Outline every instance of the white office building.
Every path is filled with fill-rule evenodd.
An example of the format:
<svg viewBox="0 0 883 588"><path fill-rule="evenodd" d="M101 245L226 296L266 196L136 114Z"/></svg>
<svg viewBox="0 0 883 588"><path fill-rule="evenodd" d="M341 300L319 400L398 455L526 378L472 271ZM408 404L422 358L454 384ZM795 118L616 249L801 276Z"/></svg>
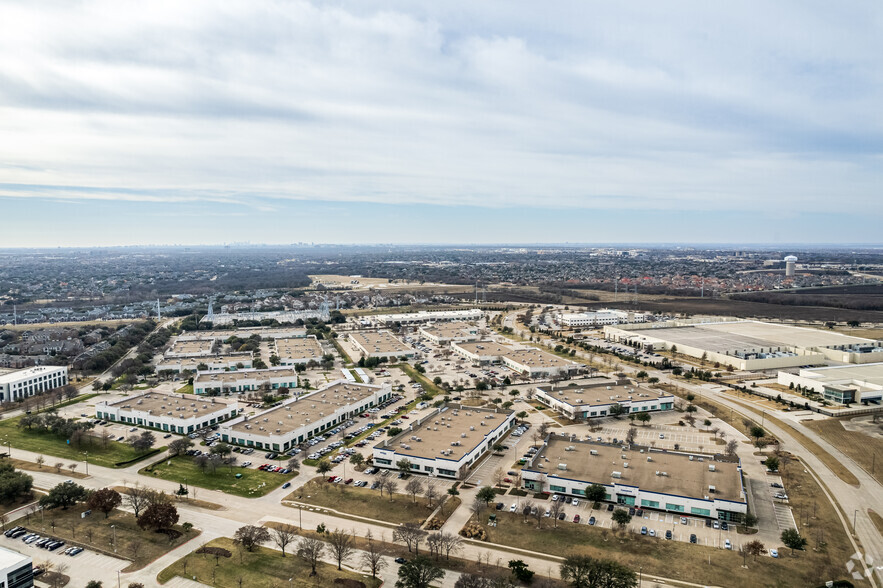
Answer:
<svg viewBox="0 0 883 588"><path fill-rule="evenodd" d="M148 392L142 395L124 398L113 403L101 402L96 405L96 416L100 419L156 429L167 432L188 434L205 427L214 425L235 417L239 412L239 406L236 401L219 398L209 398L192 395Z"/></svg>
<svg viewBox="0 0 883 588"><path fill-rule="evenodd" d="M0 547L0 587L5 588L29 588L34 586L32 558L24 555L12 550Z"/></svg>
<svg viewBox="0 0 883 588"><path fill-rule="evenodd" d="M65 385L69 383L67 366L38 366L14 371L0 375L0 402L12 402Z"/></svg>
<svg viewBox="0 0 883 588"><path fill-rule="evenodd" d="M584 327L591 327L631 323L641 323L646 322L651 315L644 313L628 312L611 309L602 309L594 312L568 313L563 313L558 315L558 322L563 326L571 328Z"/></svg>

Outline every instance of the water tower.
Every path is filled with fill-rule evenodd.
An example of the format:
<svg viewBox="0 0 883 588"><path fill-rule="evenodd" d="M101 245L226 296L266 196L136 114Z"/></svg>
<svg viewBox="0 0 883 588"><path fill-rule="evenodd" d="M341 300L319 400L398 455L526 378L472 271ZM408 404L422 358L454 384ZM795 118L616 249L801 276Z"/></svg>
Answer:
<svg viewBox="0 0 883 588"><path fill-rule="evenodd" d="M784 258L786 269L785 273L786 277L792 277L795 275L795 271L797 259L797 256L789 255Z"/></svg>

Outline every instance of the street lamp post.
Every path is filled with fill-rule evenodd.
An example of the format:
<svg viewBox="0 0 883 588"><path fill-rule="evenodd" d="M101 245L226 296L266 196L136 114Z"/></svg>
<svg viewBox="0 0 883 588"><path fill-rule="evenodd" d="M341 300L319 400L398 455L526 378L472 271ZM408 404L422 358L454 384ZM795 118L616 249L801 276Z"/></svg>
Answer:
<svg viewBox="0 0 883 588"><path fill-rule="evenodd" d="M112 524L111 527L113 535L112 536L114 552L115 554L117 550L116 542L115 529L115 525Z"/></svg>
<svg viewBox="0 0 883 588"><path fill-rule="evenodd" d="M88 452L84 452L84 456L85 456L84 460L85 468L85 474L88 475Z"/></svg>
<svg viewBox="0 0 883 588"><path fill-rule="evenodd" d="M854 512L853 529L853 533L855 536L856 532L856 521L858 509L857 508Z"/></svg>

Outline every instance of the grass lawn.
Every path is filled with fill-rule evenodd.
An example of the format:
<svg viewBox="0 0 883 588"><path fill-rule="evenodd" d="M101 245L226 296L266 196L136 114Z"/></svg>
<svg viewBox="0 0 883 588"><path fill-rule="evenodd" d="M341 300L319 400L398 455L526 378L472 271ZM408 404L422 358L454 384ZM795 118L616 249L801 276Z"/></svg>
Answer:
<svg viewBox="0 0 883 588"><path fill-rule="evenodd" d="M0 503L0 516L6 515L6 514L23 506L33 503L39 499L44 493L39 491L32 490L28 495L20 497L19 499L8 503Z"/></svg>
<svg viewBox="0 0 883 588"><path fill-rule="evenodd" d="M317 478L287 496L284 500L295 501L336 510L342 512L396 524L408 522L421 523L429 517L445 496L435 499L431 508L424 497L418 496L416 502L408 495L394 493L391 501L387 493L381 498L378 490L371 490L367 488L356 488L342 484L331 484L321 478ZM451 506L447 505L437 518L443 519L450 514ZM404 484L399 482L399 489L403 490Z"/></svg>
<svg viewBox="0 0 883 588"><path fill-rule="evenodd" d="M196 580L205 584L221 588L269 588L287 586L294 588L306 588L316 586L333 586L335 579L340 578L360 581L370 588L380 587L380 581L364 575L344 570L338 571L334 565L320 562L317 568L318 577L310 577L310 565L304 560L290 554L283 558L280 551L259 547L254 552L239 551L230 538L219 538L209 542L206 546L223 548L232 553L231 557L216 558L212 555L191 553L171 565L158 574L157 580L163 584L177 576ZM289 550L296 549L296 545L290 545Z"/></svg>
<svg viewBox="0 0 883 588"><path fill-rule="evenodd" d="M423 386L425 392L432 396L449 394L444 390L436 385L423 374L419 373L414 367L406 363L392 364L390 367L396 367L400 369L413 380L419 383Z"/></svg>
<svg viewBox="0 0 883 588"><path fill-rule="evenodd" d="M883 465L876 467L876 462L883 464L883 439L864 434L856 431L847 431L838 419L826 419L824 420L811 420L803 421L802 424L813 430L823 438L852 459L868 472L874 467L873 475L879 482L883 483Z"/></svg>
<svg viewBox="0 0 883 588"><path fill-rule="evenodd" d="M7 440L16 448L43 454L46 460L46 464L51 467L55 462L54 457L60 458L68 463L78 462L83 469L84 452L88 452L88 463L106 467L115 467L116 463L136 459L145 455L149 452L138 452L125 443L109 441L105 447L97 437L90 436L77 447L67 444L66 439L32 430L19 429L17 425L20 417L0 421L0 440L5 445Z"/></svg>
<svg viewBox="0 0 883 588"><path fill-rule="evenodd" d="M106 520L103 513L95 512L83 520L80 515L87 507L81 503L65 510L55 509L44 512L42 523L39 513L18 519L16 523L42 535L50 535L74 544L114 555L113 537L115 532L116 542L116 556L130 560L132 564L123 571L133 571L141 568L162 555L198 535L199 531L195 530L185 533L179 525L174 529L182 535L171 541L166 534L143 530L138 527L133 514L118 510L112 511Z"/></svg>
<svg viewBox="0 0 883 588"><path fill-rule="evenodd" d="M57 468L56 464L62 462L54 462L49 460L41 467L34 463L13 458L10 461L16 469L30 471L45 471L49 472L62 473L71 478L83 479L89 476L81 471L77 471L77 468L83 469L82 461L69 464L65 463L61 469ZM69 466L71 465L76 466L72 472Z"/></svg>
<svg viewBox="0 0 883 588"><path fill-rule="evenodd" d="M262 496L275 489L295 476L296 472L286 475L267 472L251 468L231 467L220 467L213 473L202 471L189 456L179 456L153 464L140 470L140 474L169 480L189 485L250 498ZM241 478L236 478L236 474L241 474Z"/></svg>
<svg viewBox="0 0 883 588"><path fill-rule="evenodd" d="M576 554L615 560L635 570L642 567L644 576L659 575L673 579L718 586L749 588L818 585L818 578L841 578L847 575L842 559L808 550L792 558L788 550L779 545L780 559L762 556L755 561L747 559L747 568L742 568L743 558L738 552L695 545L680 541L669 541L628 533L616 535L610 530L562 521L556 530L548 520L543 520L542 527L537 529L535 520L530 518L525 523L523 515L503 513L497 515L497 527L482 526L488 532L488 542L511 546L561 557ZM487 520L483 514L482 523Z"/></svg>
<svg viewBox="0 0 883 588"><path fill-rule="evenodd" d="M174 391L178 394L193 394L193 385L191 384L187 384Z"/></svg>

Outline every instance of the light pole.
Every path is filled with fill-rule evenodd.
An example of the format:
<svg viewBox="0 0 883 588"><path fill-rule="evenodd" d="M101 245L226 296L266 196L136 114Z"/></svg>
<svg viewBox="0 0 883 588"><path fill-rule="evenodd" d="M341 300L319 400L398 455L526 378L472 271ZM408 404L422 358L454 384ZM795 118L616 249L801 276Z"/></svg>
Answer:
<svg viewBox="0 0 883 588"><path fill-rule="evenodd" d="M122 571L118 570L118 588L121 588L121 572Z"/></svg>
<svg viewBox="0 0 883 588"><path fill-rule="evenodd" d="M298 506L299 512L299 524L300 530L303 530L302 523L302 505L299 504Z"/></svg>
<svg viewBox="0 0 883 588"><path fill-rule="evenodd" d="M84 456L85 456L84 460L85 468L85 474L88 475L88 452L84 452Z"/></svg>
<svg viewBox="0 0 883 588"><path fill-rule="evenodd" d="M856 521L858 509L857 508L854 512L853 529L853 533L855 536L856 532Z"/></svg>
<svg viewBox="0 0 883 588"><path fill-rule="evenodd" d="M112 524L110 527L111 527L113 535L112 534L112 538L114 551L115 554L117 550L115 532L115 525Z"/></svg>

